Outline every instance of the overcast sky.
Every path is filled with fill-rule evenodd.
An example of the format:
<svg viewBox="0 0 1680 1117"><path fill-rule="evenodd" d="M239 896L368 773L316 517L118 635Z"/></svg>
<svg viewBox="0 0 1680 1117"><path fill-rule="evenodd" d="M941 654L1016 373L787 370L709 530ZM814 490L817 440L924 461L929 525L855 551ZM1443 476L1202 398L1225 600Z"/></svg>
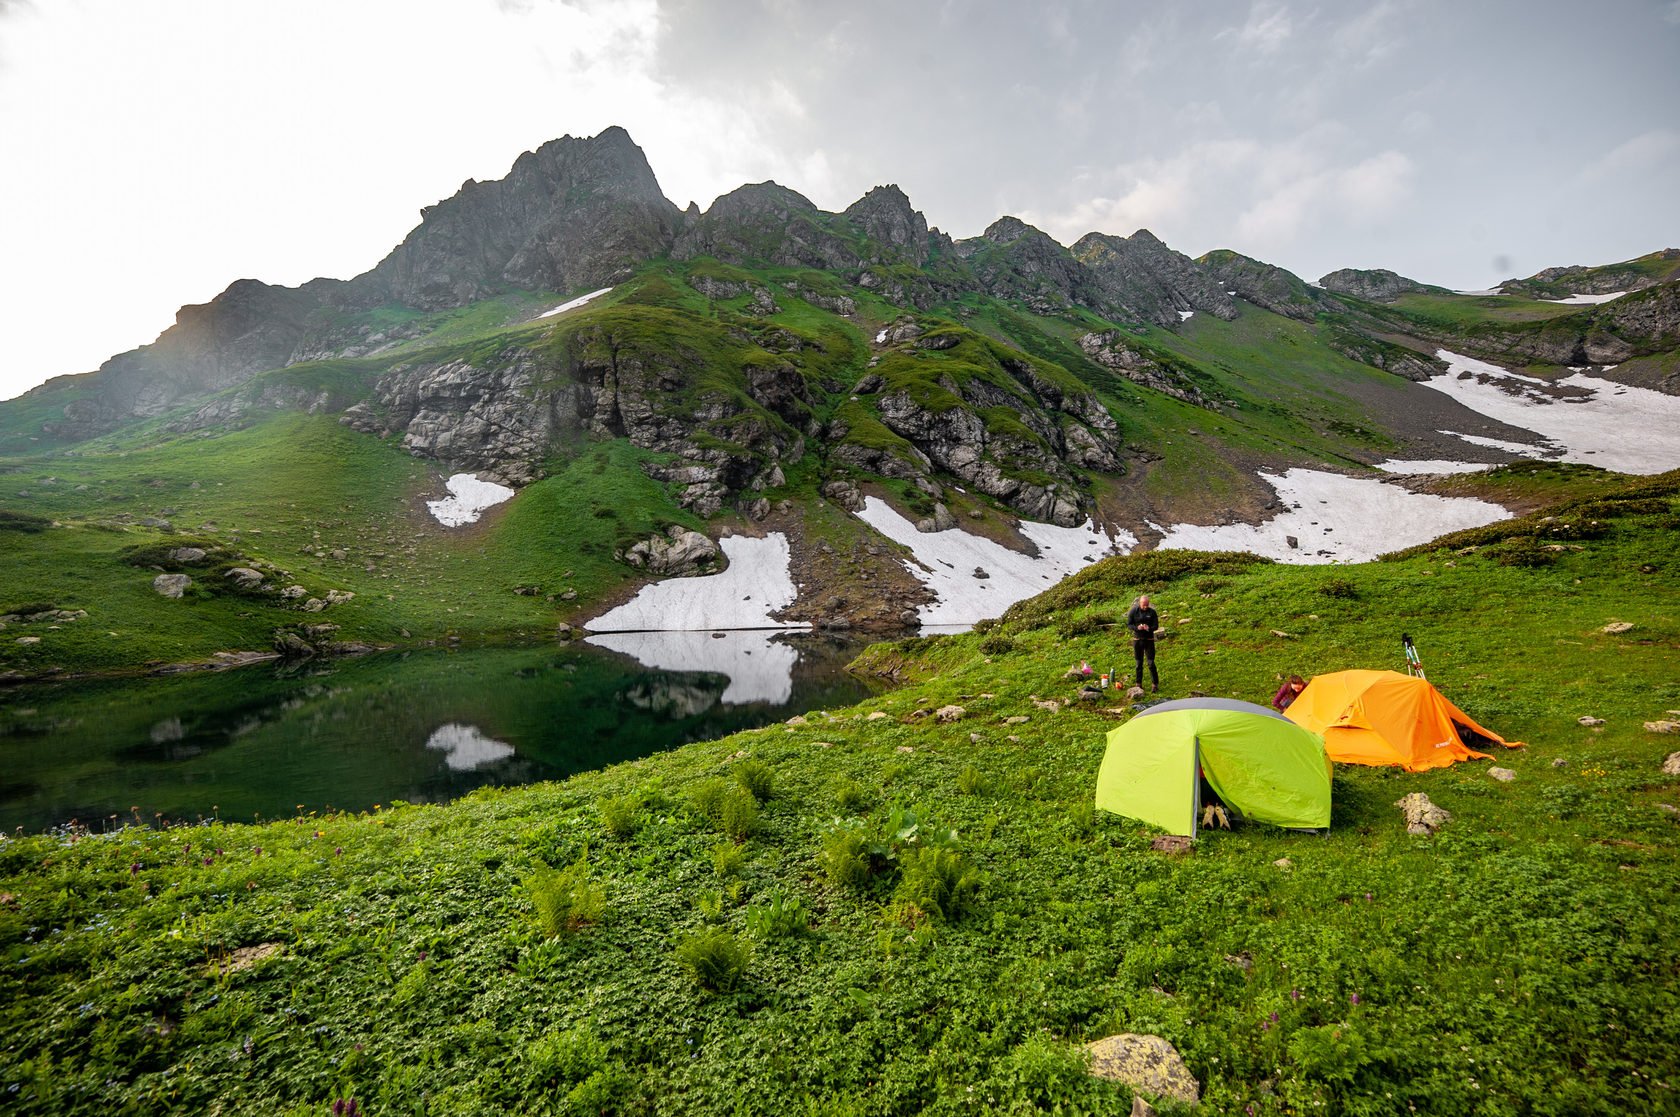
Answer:
<svg viewBox="0 0 1680 1117"><path fill-rule="evenodd" d="M558 136L626 126L679 206L770 177L838 210L878 183L897 182L932 224L963 238L1012 213L1069 243L1091 229L1126 235L1143 226L1190 256L1227 246L1314 278L1337 267L1382 267L1453 288L1477 288L1556 264L1613 262L1680 242L1680 0L1199 2L980 2L724 0L0 0L0 399L154 339L182 304L207 301L238 277L294 285L318 275L349 277L375 265L417 222L419 209L453 193L466 178L501 178L519 153Z"/></svg>

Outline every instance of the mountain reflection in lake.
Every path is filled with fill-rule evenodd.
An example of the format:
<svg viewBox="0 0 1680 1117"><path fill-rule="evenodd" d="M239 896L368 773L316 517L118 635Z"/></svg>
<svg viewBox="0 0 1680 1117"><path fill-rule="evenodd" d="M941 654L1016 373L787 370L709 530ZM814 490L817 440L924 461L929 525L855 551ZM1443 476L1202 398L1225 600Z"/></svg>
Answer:
<svg viewBox="0 0 1680 1117"><path fill-rule="evenodd" d="M811 709L850 705L868 695L867 686L842 670L862 644L823 636L766 633L699 646L680 633L672 651L661 651L653 633L627 647L637 658L587 646L415 652L145 680L91 680L0 689L0 828L36 831L75 819L97 830L120 822L289 817L300 810L361 810L394 800L441 803L484 785L506 785L554 779L783 719Z"/></svg>

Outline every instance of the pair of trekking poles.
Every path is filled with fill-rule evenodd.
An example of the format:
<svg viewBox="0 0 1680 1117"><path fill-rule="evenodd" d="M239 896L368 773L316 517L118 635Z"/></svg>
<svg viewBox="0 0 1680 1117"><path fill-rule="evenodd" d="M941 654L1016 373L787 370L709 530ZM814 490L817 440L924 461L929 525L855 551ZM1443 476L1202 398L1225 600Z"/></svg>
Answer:
<svg viewBox="0 0 1680 1117"><path fill-rule="evenodd" d="M1417 650L1410 636L1402 633L1402 643L1407 665L1407 675L1422 679L1426 678Z"/></svg>

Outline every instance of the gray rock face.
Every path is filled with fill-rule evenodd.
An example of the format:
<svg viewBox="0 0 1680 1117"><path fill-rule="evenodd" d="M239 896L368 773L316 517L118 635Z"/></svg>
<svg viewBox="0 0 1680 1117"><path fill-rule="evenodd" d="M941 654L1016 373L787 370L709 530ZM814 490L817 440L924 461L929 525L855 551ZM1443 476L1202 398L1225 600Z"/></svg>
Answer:
<svg viewBox="0 0 1680 1117"><path fill-rule="evenodd" d="M871 259L871 263L884 263L899 259L920 266L927 262L929 228L924 216L912 207L908 198L895 184L876 187L844 211L844 216L861 232L881 249L879 255Z"/></svg>
<svg viewBox="0 0 1680 1117"><path fill-rule="evenodd" d="M831 270L854 270L861 262L849 238L840 232L838 219L822 211L797 192L769 181L742 187L719 198L705 214L687 224L671 249L672 259L685 260L707 255L731 263L764 263L786 267L808 267Z"/></svg>
<svg viewBox="0 0 1680 1117"><path fill-rule="evenodd" d="M1235 303L1215 279L1182 254L1174 251L1145 229L1126 238L1091 232L1071 246L1072 255L1090 270L1107 309L1175 330L1182 324L1181 312L1203 311L1228 321L1238 316Z"/></svg>
<svg viewBox="0 0 1680 1117"><path fill-rule="evenodd" d="M1510 279L1499 286L1506 293L1539 298L1563 298L1573 294L1608 294L1621 291L1638 291L1664 280L1660 277L1634 267L1613 265L1609 266L1568 266L1547 268L1526 279ZM1668 248L1641 260L1655 259L1667 262L1680 261L1680 249Z"/></svg>
<svg viewBox="0 0 1680 1117"><path fill-rule="evenodd" d="M186 574L159 574L153 579L152 588L159 594L169 598L178 599L182 597L186 589L192 585L192 579Z"/></svg>
<svg viewBox="0 0 1680 1117"><path fill-rule="evenodd" d="M200 548L191 546L176 548L168 552L165 557L171 562L183 565L194 565L200 563L206 558L207 552Z"/></svg>
<svg viewBox="0 0 1680 1117"><path fill-rule="evenodd" d="M658 576L693 576L715 572L721 555L717 545L705 535L673 524L663 536L657 534L636 543L615 557L633 567Z"/></svg>
<svg viewBox="0 0 1680 1117"><path fill-rule="evenodd" d="M247 567L236 567L227 571L225 577L241 589L253 589L261 585L265 577L257 570Z"/></svg>
<svg viewBox="0 0 1680 1117"><path fill-rule="evenodd" d="M1386 269L1339 269L1320 278L1319 285L1328 291L1374 302L1390 302L1407 293L1448 293L1446 289L1423 284Z"/></svg>
<svg viewBox="0 0 1680 1117"><path fill-rule="evenodd" d="M1195 261L1224 290L1233 291L1244 300L1284 316L1307 322L1312 321L1320 309L1337 309L1341 306L1286 270L1229 250L1215 250Z"/></svg>
<svg viewBox="0 0 1680 1117"><path fill-rule="evenodd" d="M998 219L979 237L956 242L955 252L967 261L981 289L999 298L1019 299L1037 313L1052 314L1076 306L1102 306L1105 298L1090 272L1067 249L1046 234L1010 215Z"/></svg>
<svg viewBox="0 0 1680 1117"><path fill-rule="evenodd" d="M562 137L520 156L505 179L482 183L468 180L454 196L422 211L422 222L380 265L352 282L351 301L372 305L389 300L428 310L464 305L508 287L559 291L608 285L628 275L633 266L668 249L675 237L681 213L664 197L642 151L622 128L612 127L591 138Z"/></svg>
<svg viewBox="0 0 1680 1117"><path fill-rule="evenodd" d="M1117 329L1083 334L1078 340L1081 349L1097 363L1120 372L1134 382L1178 399L1205 407L1208 402L1193 382L1178 370L1164 366L1133 347L1127 335Z"/></svg>

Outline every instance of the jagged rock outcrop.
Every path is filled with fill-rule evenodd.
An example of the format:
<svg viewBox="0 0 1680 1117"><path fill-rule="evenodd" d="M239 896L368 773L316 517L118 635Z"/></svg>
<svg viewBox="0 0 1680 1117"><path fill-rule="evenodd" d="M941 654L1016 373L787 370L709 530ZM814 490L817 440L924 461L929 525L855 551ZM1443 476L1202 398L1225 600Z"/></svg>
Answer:
<svg viewBox="0 0 1680 1117"><path fill-rule="evenodd" d="M1403 295L1411 293L1450 293L1444 288L1423 284L1386 269L1349 269L1332 271L1320 278L1319 285L1330 292L1373 302L1391 302Z"/></svg>
<svg viewBox="0 0 1680 1117"><path fill-rule="evenodd" d="M1192 404L1205 407L1208 401L1194 383L1179 370L1163 365L1134 347L1127 335L1117 329L1083 334L1078 340L1079 346L1093 361L1119 372L1135 383Z"/></svg>
<svg viewBox="0 0 1680 1117"><path fill-rule="evenodd" d="M1109 309L1143 321L1169 328L1178 328L1185 312L1205 311L1227 321L1238 316L1234 300L1214 278L1144 229L1127 238L1091 232L1072 245L1071 254L1089 269Z"/></svg>
<svg viewBox="0 0 1680 1117"><path fill-rule="evenodd" d="M1286 270L1229 250L1214 250L1195 261L1224 289L1253 304L1287 317L1309 322L1322 310L1344 309L1342 305Z"/></svg>
<svg viewBox="0 0 1680 1117"><path fill-rule="evenodd" d="M807 197L772 181L743 186L717 199L703 215L687 223L671 249L671 258L681 261L707 255L732 264L765 264L784 267L806 267L840 271L856 269L861 263L854 237L847 235L837 218L818 209Z"/></svg>
<svg viewBox="0 0 1680 1117"><path fill-rule="evenodd" d="M927 262L929 250L929 227L922 213L913 209L908 198L896 184L875 187L842 213L866 238L881 250L867 262L884 263L899 260L920 266Z"/></svg>
<svg viewBox="0 0 1680 1117"><path fill-rule="evenodd" d="M1680 277L1680 249L1668 248L1632 261L1606 266L1568 266L1547 268L1526 279L1508 279L1497 288L1508 294L1541 299L1563 299L1575 294L1606 294L1636 291Z"/></svg>
<svg viewBox="0 0 1680 1117"><path fill-rule="evenodd" d="M634 266L670 248L682 215L663 195L643 153L624 129L615 126L589 138L562 137L518 157L506 178L482 183L468 180L454 196L422 211L422 222L384 261L351 283L345 300L358 306L394 301L423 310L461 306L508 288L564 291L584 286L603 287L625 278Z"/></svg>
<svg viewBox="0 0 1680 1117"><path fill-rule="evenodd" d="M995 297L1020 300L1036 313L1051 314L1076 306L1102 306L1104 297L1090 272L1067 249L1046 234L1013 216L1000 217L979 237L955 242L956 254L967 262L982 290Z"/></svg>

